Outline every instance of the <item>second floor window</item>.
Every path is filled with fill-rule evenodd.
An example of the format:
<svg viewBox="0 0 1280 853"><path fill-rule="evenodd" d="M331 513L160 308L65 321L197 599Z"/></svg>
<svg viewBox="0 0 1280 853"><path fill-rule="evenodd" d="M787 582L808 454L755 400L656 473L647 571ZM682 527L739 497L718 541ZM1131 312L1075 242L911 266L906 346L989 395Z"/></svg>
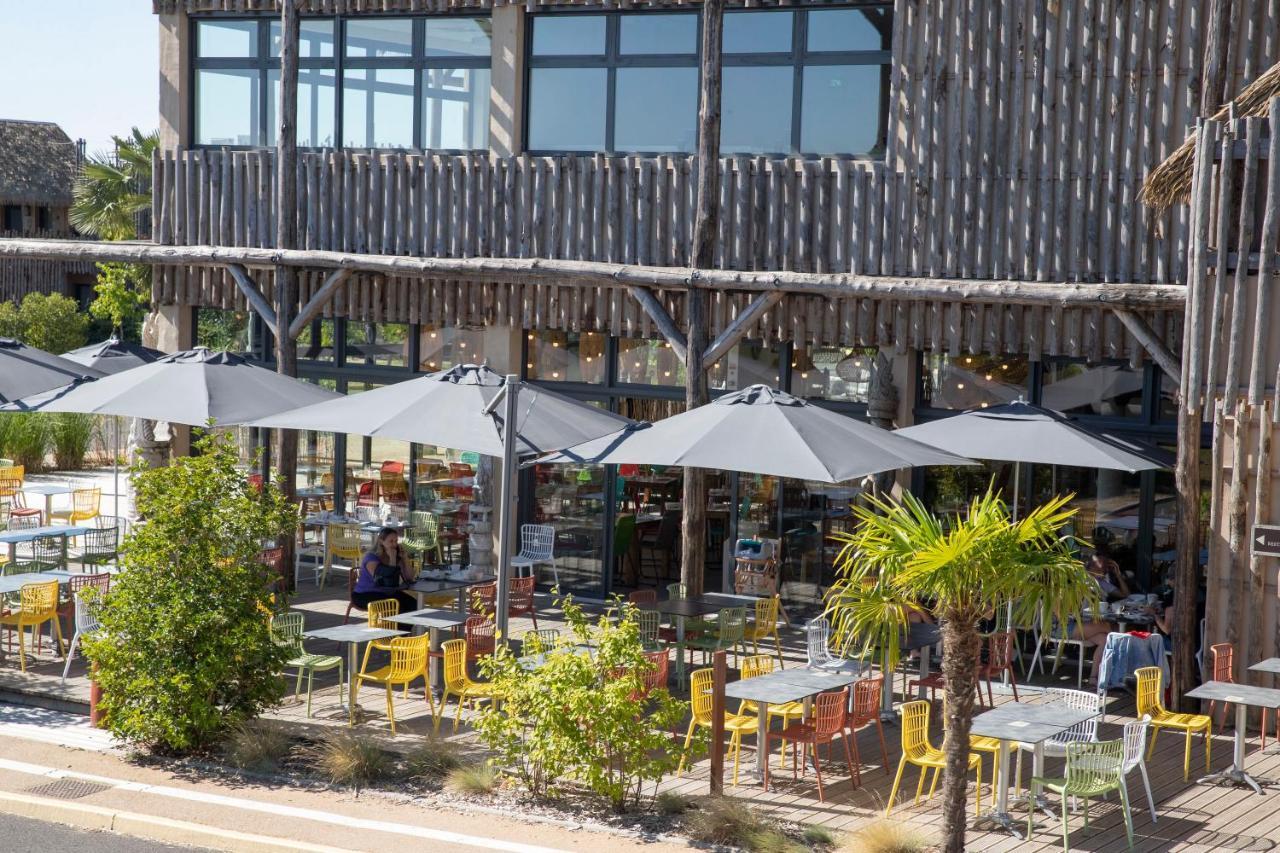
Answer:
<svg viewBox="0 0 1280 853"><path fill-rule="evenodd" d="M365 16L348 18L308 18L301 21L297 128L300 147L428 148L439 150L487 149L490 84L490 20L484 17L395 18ZM259 146L277 143L280 23L274 19L200 19L195 23L194 140L195 145Z"/></svg>

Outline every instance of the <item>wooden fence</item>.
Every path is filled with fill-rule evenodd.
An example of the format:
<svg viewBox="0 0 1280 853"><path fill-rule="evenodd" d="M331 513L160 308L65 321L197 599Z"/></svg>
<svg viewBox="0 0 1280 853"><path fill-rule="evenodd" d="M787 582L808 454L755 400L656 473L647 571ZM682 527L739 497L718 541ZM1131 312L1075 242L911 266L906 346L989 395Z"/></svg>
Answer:
<svg viewBox="0 0 1280 853"><path fill-rule="evenodd" d="M6 259L0 262L0 301L19 301L29 293L68 293L68 277L72 275L94 275L96 266L91 262L75 261L54 261ZM32 232L0 231L0 238L24 237L68 239L68 235L62 232L42 231Z"/></svg>

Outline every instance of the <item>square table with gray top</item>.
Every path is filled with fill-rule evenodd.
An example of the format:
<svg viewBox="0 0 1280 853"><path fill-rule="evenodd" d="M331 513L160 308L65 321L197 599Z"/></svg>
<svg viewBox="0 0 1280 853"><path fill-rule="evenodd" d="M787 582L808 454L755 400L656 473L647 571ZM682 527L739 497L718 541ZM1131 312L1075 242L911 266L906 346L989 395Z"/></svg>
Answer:
<svg viewBox="0 0 1280 853"><path fill-rule="evenodd" d="M75 573L63 570L51 570L43 572L30 572L5 576L0 576L0 594L20 592L21 588L29 584L38 584L56 581L60 584L65 584Z"/></svg>
<svg viewBox="0 0 1280 853"><path fill-rule="evenodd" d="M427 629L430 635L429 643L431 655L428 662L429 673L428 678L432 690L437 693L443 692L444 686L439 654L442 646L442 632L464 625L467 618L464 612L430 609L423 609L407 613L384 617L385 621Z"/></svg>
<svg viewBox="0 0 1280 853"><path fill-rule="evenodd" d="M37 539L52 536L62 538L62 561L66 566L67 558L67 542L68 538L87 534L92 528L82 526L60 525L54 525L31 528L0 531L0 544L7 544L9 562L16 562L16 545L29 543Z"/></svg>
<svg viewBox="0 0 1280 853"><path fill-rule="evenodd" d="M971 735L999 739L997 793L996 809L977 818L975 828L1000 826L1016 837L1024 837L1020 828L1021 821L1015 821L1008 811L1008 793L1010 778L1010 744L1025 743L1034 745L1033 777L1043 776L1044 741L1060 735L1075 726L1097 716L1098 712L1067 707L1061 704L1034 704L1018 702L1009 702L976 716L972 722ZM1037 792L1033 783L1032 798L1034 803Z"/></svg>
<svg viewBox="0 0 1280 853"><path fill-rule="evenodd" d="M725 687L725 698L756 702L758 717L757 742L757 771L763 780L767 758L765 739L768 728L768 710L770 705L781 705L798 701L808 702L814 695L845 688L859 679L860 675L824 670L816 670L805 668L782 669L751 678L728 683Z"/></svg>
<svg viewBox="0 0 1280 853"><path fill-rule="evenodd" d="M1258 795L1263 793L1262 786L1276 784L1273 780L1256 778L1248 774L1245 769L1247 722L1247 709L1251 706L1267 709L1280 709L1280 689L1271 688L1217 681L1208 681L1185 693L1186 697L1204 700L1212 700L1233 704L1236 711L1233 764L1225 770L1202 777L1196 782L1252 788Z"/></svg>
<svg viewBox="0 0 1280 853"><path fill-rule="evenodd" d="M446 592L457 591L458 612L464 615L467 611L467 590L473 587L494 583L497 578L491 575L487 575L473 579L464 579L459 577L438 579L431 579L421 578L406 587L405 591L415 596L420 606L424 603L425 596Z"/></svg>
<svg viewBox="0 0 1280 853"><path fill-rule="evenodd" d="M408 632L399 630L372 628L365 625L354 625L349 624L305 631L303 636L308 639L331 640L347 646L348 660L347 665L349 726L355 724L357 713L356 693L357 689L357 652L360 644L404 635Z"/></svg>
<svg viewBox="0 0 1280 853"><path fill-rule="evenodd" d="M671 618L675 628L677 652L676 670L678 679L682 684L685 677L684 648L686 619L700 617L718 613L723 608L744 606L744 601L751 600L746 597L712 593L694 597L674 598L662 599L653 604L639 605L639 609L655 611Z"/></svg>
<svg viewBox="0 0 1280 853"><path fill-rule="evenodd" d="M71 495L76 489L70 485L46 483L25 483L21 489L24 494L37 495L44 497L44 514L43 519L45 523L49 523L51 519L53 498L56 496Z"/></svg>

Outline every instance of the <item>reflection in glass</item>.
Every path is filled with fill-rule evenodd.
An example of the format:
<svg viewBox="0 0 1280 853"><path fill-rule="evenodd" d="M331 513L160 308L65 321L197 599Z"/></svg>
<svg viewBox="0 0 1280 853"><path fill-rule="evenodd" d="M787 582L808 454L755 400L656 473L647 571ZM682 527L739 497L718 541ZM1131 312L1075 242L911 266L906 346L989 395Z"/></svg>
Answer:
<svg viewBox="0 0 1280 853"><path fill-rule="evenodd" d="M334 31L334 21L330 19L317 19L305 18L300 20L299 47L299 57L304 58L318 58L333 57L335 40ZM270 32L271 56L278 57L280 49L280 21L270 20Z"/></svg>
<svg viewBox="0 0 1280 853"><path fill-rule="evenodd" d="M409 57L412 51L412 20L404 18L378 18L348 18L345 24L345 55L349 57Z"/></svg>
<svg viewBox="0 0 1280 853"><path fill-rule="evenodd" d="M348 322L346 326L347 363L401 367L407 365L409 325L403 324L383 324Z"/></svg>
<svg viewBox="0 0 1280 853"><path fill-rule="evenodd" d="M877 350L872 348L818 347L812 349L797 345L792 354L791 389L796 396L850 402L866 403L875 367Z"/></svg>
<svg viewBox="0 0 1280 853"><path fill-rule="evenodd" d="M249 318L247 314L229 310L210 308L198 308L196 314L195 345L205 347L212 350L224 350L237 353L245 353L251 349L251 342Z"/></svg>
<svg viewBox="0 0 1280 853"><path fill-rule="evenodd" d="M551 525L555 530L555 552L558 574L562 587L580 594L602 596L604 592L604 571L605 469L598 465L539 465L533 471L535 484L531 523ZM540 569L540 582L548 585L554 582L548 566Z"/></svg>
<svg viewBox="0 0 1280 853"><path fill-rule="evenodd" d="M492 24L490 18L430 18L426 20L425 49L427 56L470 56L489 57L491 53L491 34Z"/></svg>
<svg viewBox="0 0 1280 853"><path fill-rule="evenodd" d="M605 348L607 339L605 334L588 332L582 333L545 330L527 333L529 359L526 365L527 374L532 380L601 383L605 380L606 366Z"/></svg>
<svg viewBox="0 0 1280 853"><path fill-rule="evenodd" d="M1138 552L1150 546L1140 540L1141 491L1140 487L1141 473L1058 466L1037 465L1033 467L1032 506L1041 503L1056 495L1074 493L1076 497L1071 504L1077 511L1070 532L1094 547L1086 548L1082 558L1092 553L1093 548L1101 547L1107 556L1116 561L1125 574L1132 591L1136 592ZM1156 532L1158 537L1169 537L1174 520L1170 510L1164 522L1165 530Z"/></svg>
<svg viewBox="0 0 1280 853"><path fill-rule="evenodd" d="M790 53L792 49L792 31L794 15L792 11L736 11L725 13L723 24L723 45L722 50L725 54L744 53Z"/></svg>
<svg viewBox="0 0 1280 853"><path fill-rule="evenodd" d="M931 354L926 357L922 393L924 405L935 408L959 410L1002 404L1026 397L1030 363L1025 357L973 355L959 357Z"/></svg>
<svg viewBox="0 0 1280 853"><path fill-rule="evenodd" d="M329 362L334 361L334 345L335 341L334 320L330 318L325 318L315 322L308 324L297 338L298 358L312 361ZM319 334L313 336L313 332L318 326Z"/></svg>
<svg viewBox="0 0 1280 853"><path fill-rule="evenodd" d="M258 56L258 22L254 20L199 20L196 25L196 40L197 56L204 58L252 58Z"/></svg>
<svg viewBox="0 0 1280 853"><path fill-rule="evenodd" d="M486 68L463 68L459 69L429 68L423 71L423 146L427 148L463 150L488 148L490 84L490 71Z"/></svg>
<svg viewBox="0 0 1280 853"><path fill-rule="evenodd" d="M419 339L420 355L418 369L427 372L446 370L458 364L486 364L498 373L518 372L520 340L510 327L490 326L481 328L449 327L422 325Z"/></svg>
<svg viewBox="0 0 1280 853"><path fill-rule="evenodd" d="M698 19L696 14L640 14L636 15L624 15L619 18L619 52L624 55L657 55L694 54L697 50Z"/></svg>
<svg viewBox="0 0 1280 853"><path fill-rule="evenodd" d="M671 349L667 342L658 340L622 338L618 342L618 382L683 387L685 383L685 371L683 363Z"/></svg>
<svg viewBox="0 0 1280 853"><path fill-rule="evenodd" d="M892 9L888 7L869 9L812 9L808 13L807 48L809 52L837 51L877 51L890 49L892 38Z"/></svg>
<svg viewBox="0 0 1280 853"><path fill-rule="evenodd" d="M195 95L196 111L196 144L249 146L260 144L261 137L259 123L260 87L261 79L259 71L250 69L206 70L201 68L196 75Z"/></svg>
<svg viewBox="0 0 1280 853"><path fill-rule="evenodd" d="M390 148L413 146L413 82L414 72L409 69L373 69L347 68L343 76L343 124L344 144L349 147Z"/></svg>
<svg viewBox="0 0 1280 853"><path fill-rule="evenodd" d="M1142 416L1144 373L1141 369L1135 370L1127 364L1088 364L1076 362L1049 361L1044 364L1042 402L1045 407L1075 415L1096 415L1112 417L1135 418Z"/></svg>
<svg viewBox="0 0 1280 853"><path fill-rule="evenodd" d="M723 68L721 148L724 153L778 153L790 151L793 84L793 67L729 67ZM751 17L773 13L744 13Z"/></svg>
<svg viewBox="0 0 1280 853"><path fill-rule="evenodd" d="M764 384L777 388L779 383L779 359L778 350L753 341L745 341L736 345L723 357L708 368L708 383L710 388L716 390L737 390L755 384Z"/></svg>
<svg viewBox="0 0 1280 853"><path fill-rule="evenodd" d="M814 154L828 154L841 153L868 154L880 147L883 85L888 66L872 65L807 66L803 72L800 141L801 151Z"/></svg>
<svg viewBox="0 0 1280 853"><path fill-rule="evenodd" d="M298 145L304 147L332 147L334 143L334 124L336 89L336 71L325 69L300 68L297 98L298 105L296 123ZM269 107L267 131L267 145L275 145L278 132L279 70L273 69L268 72L268 82L271 92Z"/></svg>
<svg viewBox="0 0 1280 853"><path fill-rule="evenodd" d="M579 151L602 151L605 145L605 132L607 72L604 68L537 68L530 70L529 97L529 148L536 150Z"/></svg>
<svg viewBox="0 0 1280 853"><path fill-rule="evenodd" d="M835 531L849 531L852 520L851 504L862 491L857 482L831 484L784 479L782 483L782 589L783 599L818 604L822 599L822 588L834 581L834 564L842 545L830 537Z"/></svg>
<svg viewBox="0 0 1280 853"><path fill-rule="evenodd" d="M698 70L691 68L619 68L616 73L615 133L614 148L620 151L666 152L672 151L691 152L696 148L697 85Z"/></svg>
<svg viewBox="0 0 1280 853"><path fill-rule="evenodd" d="M566 15L562 16L539 16L534 19L532 47L534 56L573 55L599 55L605 52L606 17L597 15Z"/></svg>

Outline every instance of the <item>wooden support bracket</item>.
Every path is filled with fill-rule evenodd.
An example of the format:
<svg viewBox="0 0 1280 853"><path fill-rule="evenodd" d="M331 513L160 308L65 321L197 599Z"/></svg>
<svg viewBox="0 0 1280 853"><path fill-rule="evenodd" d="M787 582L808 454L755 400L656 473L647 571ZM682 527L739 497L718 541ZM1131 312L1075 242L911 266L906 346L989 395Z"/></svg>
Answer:
<svg viewBox="0 0 1280 853"><path fill-rule="evenodd" d="M1113 308L1113 312L1125 327L1149 353L1160 368L1172 379L1174 384L1181 387L1181 363L1164 342L1160 340L1154 331L1141 315L1127 309Z"/></svg>
<svg viewBox="0 0 1280 853"><path fill-rule="evenodd" d="M310 299L301 309L289 327L288 332L290 339L296 340L307 327L331 300L337 289L350 277L352 269L343 268L332 271L325 279L321 286Z"/></svg>
<svg viewBox="0 0 1280 853"><path fill-rule="evenodd" d="M647 288L639 286L629 286L628 290L641 306L670 345L681 363L686 363L688 348L686 336L676 326L671 316L652 291Z"/></svg>
<svg viewBox="0 0 1280 853"><path fill-rule="evenodd" d="M226 267L249 305L259 316L268 327L274 336L279 336L276 314L270 304L249 274L245 266L232 263Z"/></svg>
<svg viewBox="0 0 1280 853"><path fill-rule="evenodd" d="M717 337L708 347L703 358L704 364L709 367L722 357L744 336L748 329L758 321L761 315L777 304L785 294L780 291L771 291L758 294L744 311L739 314Z"/></svg>

